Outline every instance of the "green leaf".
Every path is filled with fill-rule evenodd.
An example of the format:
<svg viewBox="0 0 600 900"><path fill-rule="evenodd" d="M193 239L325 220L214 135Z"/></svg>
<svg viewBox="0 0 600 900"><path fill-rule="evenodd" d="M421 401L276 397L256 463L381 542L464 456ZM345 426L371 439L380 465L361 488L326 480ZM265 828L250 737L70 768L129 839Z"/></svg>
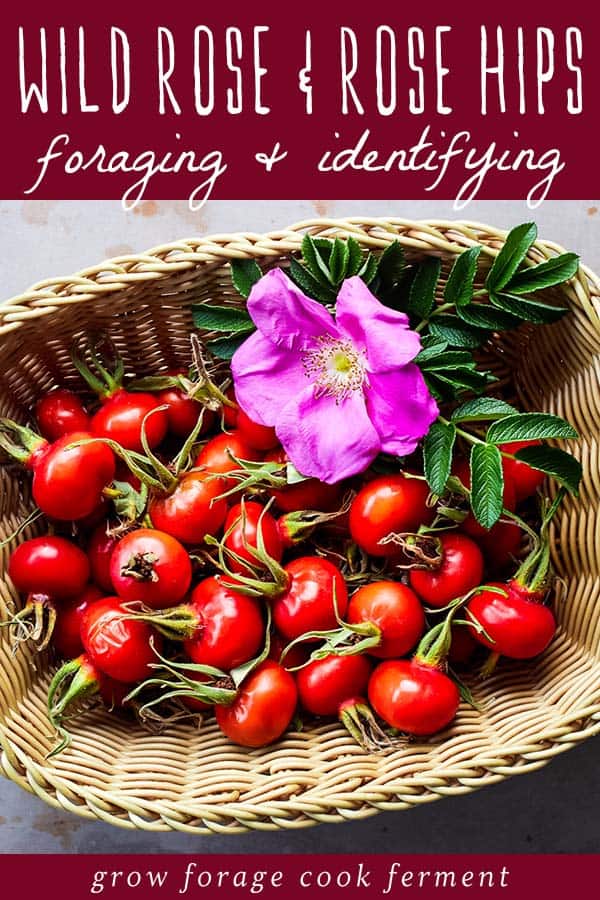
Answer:
<svg viewBox="0 0 600 900"><path fill-rule="evenodd" d="M404 273L405 267L405 257L403 248L396 239L386 247L380 257L377 266L377 272L383 289L388 290L399 283Z"/></svg>
<svg viewBox="0 0 600 900"><path fill-rule="evenodd" d="M489 428L485 439L491 443L498 444L519 441L551 439L575 439L579 436L577 431L566 421L560 417L544 413L522 413L506 417L499 421L493 423Z"/></svg>
<svg viewBox="0 0 600 900"><path fill-rule="evenodd" d="M477 348L486 340L488 336L486 331L471 327L463 322L457 316L440 314L432 318L429 323L429 331L431 335L438 337L446 341L451 346L461 348Z"/></svg>
<svg viewBox="0 0 600 900"><path fill-rule="evenodd" d="M230 263L232 281L236 289L241 296L247 299L254 284L262 278L264 274L254 259L234 259Z"/></svg>
<svg viewBox="0 0 600 900"><path fill-rule="evenodd" d="M553 323L563 317L568 312L566 308L545 304L538 301L526 300L521 297L514 297L509 294L502 292L498 294L490 294L490 300L494 306L522 319L537 324Z"/></svg>
<svg viewBox="0 0 600 900"><path fill-rule="evenodd" d="M333 247L333 240L326 238L312 238L313 244L324 262L328 267Z"/></svg>
<svg viewBox="0 0 600 900"><path fill-rule="evenodd" d="M192 313L194 325L198 328L210 331L233 333L249 332L254 329L254 325L246 309L233 306L215 306L207 303L192 306Z"/></svg>
<svg viewBox="0 0 600 900"><path fill-rule="evenodd" d="M363 265L363 256L361 248L358 242L351 236L347 240L348 254L347 277L351 277L358 274Z"/></svg>
<svg viewBox="0 0 600 900"><path fill-rule="evenodd" d="M349 260L349 251L347 243L336 237L333 247L329 263L329 267L331 276L331 281L338 286L345 277Z"/></svg>
<svg viewBox="0 0 600 900"><path fill-rule="evenodd" d="M312 236L308 234L304 236L302 243L302 254L307 267L312 276L320 283L331 284L331 277L328 263L324 261L319 248Z"/></svg>
<svg viewBox="0 0 600 900"><path fill-rule="evenodd" d="M500 291L509 283L526 256L537 237L537 228L535 223L525 223L512 229L507 236L503 246L493 263L486 280L486 287L491 291Z"/></svg>
<svg viewBox="0 0 600 900"><path fill-rule="evenodd" d="M466 250L457 257L448 278L444 292L444 301L459 306L465 306L472 300L474 279L477 269L478 260L482 247L478 245Z"/></svg>
<svg viewBox="0 0 600 900"><path fill-rule="evenodd" d="M460 388L474 391L480 393L495 379L488 373L466 368L456 368L443 373L440 369L435 371L435 376L452 385L456 388Z"/></svg>
<svg viewBox="0 0 600 900"><path fill-rule="evenodd" d="M453 387L446 382L440 381L435 374L429 373L424 373L424 378L430 392L436 401L446 401L454 399L456 396L456 392Z"/></svg>
<svg viewBox="0 0 600 900"><path fill-rule="evenodd" d="M232 358L236 350L242 345L249 335L245 334L226 338L222 338L211 340L206 343L206 348L215 356L220 359L228 361Z"/></svg>
<svg viewBox="0 0 600 900"><path fill-rule="evenodd" d="M414 361L419 365L421 365L428 360L437 358L448 346L446 341L439 339L432 335L427 335L422 341L422 349Z"/></svg>
<svg viewBox="0 0 600 900"><path fill-rule="evenodd" d="M452 414L450 419L454 422L467 422L497 419L514 415L517 411L511 406L502 400L491 397L483 397L470 400L460 406Z"/></svg>
<svg viewBox="0 0 600 900"><path fill-rule="evenodd" d="M425 437L423 446L424 464L424 473L428 484L433 493L440 496L444 491L450 473L453 447L456 435L456 427L440 422L434 422Z"/></svg>
<svg viewBox="0 0 600 900"><path fill-rule="evenodd" d="M377 258L370 253L358 273L358 274L367 285L369 285L377 273Z"/></svg>
<svg viewBox="0 0 600 900"><path fill-rule="evenodd" d="M545 473L556 479L559 483L575 495L579 494L579 486L582 476L582 464L570 454L560 449L546 445L538 445L519 449L514 456L519 460L526 463L532 467Z"/></svg>
<svg viewBox="0 0 600 900"><path fill-rule="evenodd" d="M427 371L438 370L442 371L462 368L475 369L475 363L470 353L466 351L455 350L439 353L432 358L427 358L423 361L421 353L415 360L422 369Z"/></svg>
<svg viewBox="0 0 600 900"><path fill-rule="evenodd" d="M441 261L436 257L428 257L419 265L410 289L408 304L408 313L417 318L426 319L434 308L435 300L435 291L441 269Z"/></svg>
<svg viewBox="0 0 600 900"><path fill-rule="evenodd" d="M421 339L421 345L422 351L427 349L440 346L443 350L447 347L447 342L441 339L434 335L430 334L424 334Z"/></svg>
<svg viewBox="0 0 600 900"><path fill-rule="evenodd" d="M476 518L484 528L489 529L498 521L502 512L503 504L503 476L501 454L497 447L490 443L482 444L477 443L472 446L470 459L471 497L471 505Z"/></svg>
<svg viewBox="0 0 600 900"><path fill-rule="evenodd" d="M550 287L563 283L576 275L579 265L579 257L574 253L565 253L539 264L520 271L508 282L507 289L513 294L524 294Z"/></svg>
<svg viewBox="0 0 600 900"><path fill-rule="evenodd" d="M335 299L335 292L331 287L323 285L313 277L309 270L300 264L296 259L292 258L290 262L288 273L291 279L309 296L324 304L334 303Z"/></svg>
<svg viewBox="0 0 600 900"><path fill-rule="evenodd" d="M457 307L457 314L463 321L472 326L493 331L500 330L508 330L516 327L520 324L520 320L514 316L488 305L480 304L471 304L461 307Z"/></svg>

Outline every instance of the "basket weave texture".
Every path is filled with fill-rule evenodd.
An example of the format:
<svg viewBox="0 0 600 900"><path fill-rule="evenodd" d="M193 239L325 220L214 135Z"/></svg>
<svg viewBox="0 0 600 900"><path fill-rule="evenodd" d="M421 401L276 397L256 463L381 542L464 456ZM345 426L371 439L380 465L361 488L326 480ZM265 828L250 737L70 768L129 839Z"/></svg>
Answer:
<svg viewBox="0 0 600 900"><path fill-rule="evenodd" d="M565 501L554 527L553 562L567 589L556 610L560 631L547 653L531 664L503 663L490 679L470 683L479 711L463 704L452 728L425 743L410 743L377 756L361 751L341 726L315 722L266 749L248 751L228 743L210 719L199 729L176 723L158 736L101 709L90 710L74 726L74 743L60 757L45 759L55 740L44 709L48 682L57 662L25 645L13 655L6 629L0 629L0 767L6 776L56 807L129 828L220 833L302 827L316 823L360 819L381 810L395 810L470 791L540 767L559 753L600 731L600 532L596 525L600 502L599 425L600 279L583 266L575 280L553 292L572 312L558 324L534 329L526 326L501 338L491 350L487 362L499 377L502 395L528 408L564 415L581 432L582 440L570 448L583 462L584 478L579 499ZM483 245L482 257L490 265L506 234L480 223L358 219L309 221L277 233L219 235L167 244L140 255L116 258L68 278L49 279L0 306L0 414L27 423L35 398L56 383L83 388L68 356L74 337L89 328L110 332L130 371L142 375L189 363L190 304L240 302L231 285L228 263L233 258L254 258L264 268L283 263L299 250L303 231L328 237L353 235L365 249L380 249L398 238L409 256L440 255L446 275L456 254L477 242ZM0 541L12 533L32 508L25 477L5 467L0 472ZM0 581L0 614L4 618L18 598L5 573ZM532 264L561 252L560 246L540 241L529 252ZM0 549L3 574L15 541ZM18 538L22 540L44 527L38 523Z"/></svg>

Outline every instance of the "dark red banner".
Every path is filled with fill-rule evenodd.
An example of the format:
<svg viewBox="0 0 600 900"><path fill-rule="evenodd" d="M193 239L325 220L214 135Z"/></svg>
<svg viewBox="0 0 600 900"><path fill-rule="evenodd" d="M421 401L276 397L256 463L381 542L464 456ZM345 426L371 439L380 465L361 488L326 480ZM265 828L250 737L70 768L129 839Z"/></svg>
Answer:
<svg viewBox="0 0 600 900"><path fill-rule="evenodd" d="M171 4L156 12L146 4L8 4L3 12L0 46L3 119L0 168L0 196L7 198L122 198L129 206L146 197L187 199L196 207L208 199L331 198L383 199L387 197L453 199L461 209L472 199L529 198L532 206L546 199L582 198L600 195L595 135L600 109L598 75L599 13L591 6L546 7L510 2L498 7L390 4L376 9L303 0L297 4Z"/></svg>
<svg viewBox="0 0 600 900"><path fill-rule="evenodd" d="M542 896L547 900L562 900L571 893L574 885L595 884L600 872L600 862L597 856L556 855L540 856L512 855L422 855L410 856L378 855L252 855L131 855L115 856L93 855L70 856L46 855L40 865L40 857L11 855L1 857L3 890L9 895L21 894L26 883L28 897L40 890L47 900L78 900L85 897L98 896L112 900L129 900L133 897L151 897L161 900L207 897L211 900L238 900L245 897L261 896L264 900L324 897L340 900L373 897L417 897L421 900L436 900L449 896L456 898L471 897L512 900Z"/></svg>

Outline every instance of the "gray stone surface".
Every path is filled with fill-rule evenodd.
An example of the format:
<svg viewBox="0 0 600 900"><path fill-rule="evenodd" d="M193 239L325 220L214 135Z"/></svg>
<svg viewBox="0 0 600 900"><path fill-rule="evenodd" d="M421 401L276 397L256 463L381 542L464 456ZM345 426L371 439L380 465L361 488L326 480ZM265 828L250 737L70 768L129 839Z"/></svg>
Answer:
<svg viewBox="0 0 600 900"><path fill-rule="evenodd" d="M449 798L409 811L381 814L363 821L284 832L222 837L132 832L85 820L52 808L7 781L0 780L0 852L283 852L600 852L600 781L598 777L599 737L563 754L539 772L514 778L470 795ZM591 267L600 270L600 201L548 202L532 213L522 201L477 202L457 216L450 203L419 201L320 201L211 202L200 213L191 213L182 201L145 202L136 212L125 214L117 202L0 201L0 230L4 252L1 268L0 297L4 299L24 290L38 278L67 274L108 257L138 251L187 236L227 231L265 231L317 216L391 215L409 218L468 219L491 222L503 228L534 218L542 235L578 252Z"/></svg>

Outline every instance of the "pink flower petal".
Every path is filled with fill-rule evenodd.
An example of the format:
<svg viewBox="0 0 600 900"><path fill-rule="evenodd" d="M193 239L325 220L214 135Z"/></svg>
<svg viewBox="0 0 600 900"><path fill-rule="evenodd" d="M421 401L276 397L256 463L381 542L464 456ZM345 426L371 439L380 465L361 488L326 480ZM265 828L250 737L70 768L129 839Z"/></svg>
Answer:
<svg viewBox="0 0 600 900"><path fill-rule="evenodd" d="M253 421L263 425L274 426L279 415L290 399L296 396L307 387L309 383L304 371L300 355L277 346L257 331L248 337L235 353L231 362L231 369L234 381L236 397L240 406Z"/></svg>
<svg viewBox="0 0 600 900"><path fill-rule="evenodd" d="M326 334L338 337L338 330L332 317L320 303L304 295L280 268L276 268L264 275L252 288L247 305L248 311L258 329L274 343L291 350L303 350L313 343L315 338Z"/></svg>
<svg viewBox="0 0 600 900"><path fill-rule="evenodd" d="M369 386L365 391L366 404L369 417L379 435L383 452L401 456L408 455L414 451L420 439L426 434L439 412L436 402L429 392L420 370L416 364L409 364L394 372L369 374Z"/></svg>
<svg viewBox="0 0 600 900"><path fill-rule="evenodd" d="M382 305L358 276L344 281L338 295L336 307L336 322L339 327L353 342L358 349L366 351L368 370L375 372L385 372L405 365L413 360L420 351L421 343L419 335L410 329L408 317L403 313L391 309Z"/></svg>
<svg viewBox="0 0 600 900"><path fill-rule="evenodd" d="M315 477L327 483L335 483L365 470L380 451L380 442L376 431L368 418L362 393L355 392L338 404L332 396L324 395L316 398L312 388L307 388L287 404L276 424L276 433L290 459L299 472L308 477Z"/></svg>

